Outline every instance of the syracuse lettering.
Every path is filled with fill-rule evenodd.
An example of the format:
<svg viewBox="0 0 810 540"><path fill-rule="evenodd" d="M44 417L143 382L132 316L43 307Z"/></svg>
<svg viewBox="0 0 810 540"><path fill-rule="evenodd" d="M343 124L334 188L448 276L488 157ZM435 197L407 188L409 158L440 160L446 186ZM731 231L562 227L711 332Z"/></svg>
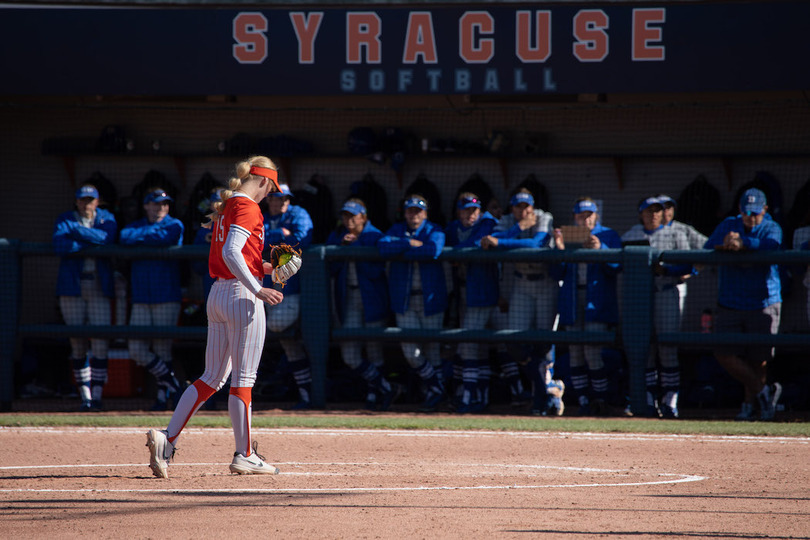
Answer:
<svg viewBox="0 0 810 540"><path fill-rule="evenodd" d="M341 12L345 17L344 67L339 72L338 88L345 93L394 91L404 93L418 89L430 92L497 92L506 90L514 92L552 92L557 89L549 63L552 58L552 12L548 10L517 10L514 15L514 43L499 43L495 17L489 11L465 11L458 19L456 49L440 59L433 13L429 11L412 11L407 13L407 26L398 63L383 62L382 17L374 11ZM610 54L610 18L603 9L583 9L576 12L572 19L570 54L581 64L603 62ZM631 12L630 59L634 62L665 61L665 49L662 24L666 22L666 8L633 8ZM261 12L240 12L233 20L233 58L241 64L261 64L269 58L268 20ZM316 43L326 15L324 11L289 12L289 21L297 41L298 65L316 64ZM513 47L514 62L503 66L495 62L496 46ZM448 60L462 67L447 68Z"/></svg>

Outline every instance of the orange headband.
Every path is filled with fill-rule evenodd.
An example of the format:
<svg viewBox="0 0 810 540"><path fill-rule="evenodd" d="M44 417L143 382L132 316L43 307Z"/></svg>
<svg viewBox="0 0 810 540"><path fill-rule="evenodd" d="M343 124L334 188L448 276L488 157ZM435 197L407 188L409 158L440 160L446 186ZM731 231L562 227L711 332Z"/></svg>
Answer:
<svg viewBox="0 0 810 540"><path fill-rule="evenodd" d="M251 166L249 172L251 174L268 178L273 181L276 187L278 192L282 191L278 182L278 171L267 168L256 166Z"/></svg>

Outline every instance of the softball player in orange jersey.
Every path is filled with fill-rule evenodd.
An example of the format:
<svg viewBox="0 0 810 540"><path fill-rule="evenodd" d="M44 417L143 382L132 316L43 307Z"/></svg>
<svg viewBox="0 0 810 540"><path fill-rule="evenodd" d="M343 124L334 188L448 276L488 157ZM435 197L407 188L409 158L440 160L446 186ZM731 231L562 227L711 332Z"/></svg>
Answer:
<svg viewBox="0 0 810 540"><path fill-rule="evenodd" d="M168 462L173 455L177 439L185 425L201 406L232 376L228 406L234 433L236 451L229 470L234 474L278 474L278 469L263 460L250 445L252 391L265 340L266 324L264 302L273 305L282 302L283 294L275 289L262 287L263 276L273 270L270 264L262 262L261 253L264 247L264 231L262 214L258 203L270 193L280 191L276 164L266 157L256 156L236 165L236 177L230 180L229 188L221 193L222 202L216 206L216 213L212 214L212 239L209 257L209 273L215 280L207 301L208 329L204 374L186 389L179 401L166 430L149 430L146 441L150 451L150 467L156 477L168 478Z"/></svg>

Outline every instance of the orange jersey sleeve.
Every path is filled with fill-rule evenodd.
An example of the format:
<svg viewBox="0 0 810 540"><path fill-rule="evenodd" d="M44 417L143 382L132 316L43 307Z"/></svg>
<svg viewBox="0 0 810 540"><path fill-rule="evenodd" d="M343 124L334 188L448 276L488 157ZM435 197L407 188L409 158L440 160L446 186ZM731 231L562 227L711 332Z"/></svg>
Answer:
<svg viewBox="0 0 810 540"><path fill-rule="evenodd" d="M259 205L248 197L237 194L226 200L224 213L217 218L212 227L212 238L209 256L209 273L212 278L234 279L235 277L225 264L222 254L225 241L232 227L237 227L244 230L250 235L243 249L242 254L251 273L261 281L264 277L264 272L262 266L262 253L264 246L264 232L263 219Z"/></svg>

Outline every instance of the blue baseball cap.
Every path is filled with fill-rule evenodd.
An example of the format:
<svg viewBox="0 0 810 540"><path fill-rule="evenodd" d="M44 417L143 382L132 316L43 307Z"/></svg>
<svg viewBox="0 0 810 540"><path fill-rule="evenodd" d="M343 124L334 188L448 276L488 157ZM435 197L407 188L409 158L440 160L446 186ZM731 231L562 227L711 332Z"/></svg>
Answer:
<svg viewBox="0 0 810 540"><path fill-rule="evenodd" d="M144 198L143 204L151 202L158 202L169 201L170 203L174 199L168 195L167 192L161 189L157 189L148 193Z"/></svg>
<svg viewBox="0 0 810 540"><path fill-rule="evenodd" d="M84 185L79 188L75 193L75 199L88 198L92 198L96 199L99 198L99 192L94 186L90 185Z"/></svg>
<svg viewBox="0 0 810 540"><path fill-rule="evenodd" d="M353 215L366 214L366 210L363 205L359 204L358 202L352 201L346 201L343 205L340 212L347 212Z"/></svg>
<svg viewBox="0 0 810 540"><path fill-rule="evenodd" d="M427 211L428 206L426 201L424 199L415 197L410 197L404 201L403 208L405 211L409 208L419 208Z"/></svg>
<svg viewBox="0 0 810 540"><path fill-rule="evenodd" d="M590 200L583 200L576 203L573 208L573 213L576 214L582 213L588 211L598 213L598 208L595 202Z"/></svg>
<svg viewBox="0 0 810 540"><path fill-rule="evenodd" d="M221 193L223 189L216 189L216 190L212 192L209 198L209 203L222 202Z"/></svg>
<svg viewBox="0 0 810 540"><path fill-rule="evenodd" d="M510 206L517 206L518 204L525 203L528 205L534 205L534 199L532 195L528 193L523 192L519 192L512 196L510 200Z"/></svg>
<svg viewBox="0 0 810 540"><path fill-rule="evenodd" d="M759 189L752 188L745 191L741 197L739 203L740 210L743 214L756 215L762 213L767 202L765 194Z"/></svg>
<svg viewBox="0 0 810 540"><path fill-rule="evenodd" d="M281 191L275 192L270 195L277 197L293 197L293 195L288 184L280 184L279 186Z"/></svg>
<svg viewBox="0 0 810 540"><path fill-rule="evenodd" d="M659 197L648 197L641 202L638 208L639 213L640 212L652 206L659 205L663 210L663 203Z"/></svg>
<svg viewBox="0 0 810 540"><path fill-rule="evenodd" d="M458 209L477 208L481 209L481 201L478 197L472 196L474 197L467 197L459 198L456 205Z"/></svg>

